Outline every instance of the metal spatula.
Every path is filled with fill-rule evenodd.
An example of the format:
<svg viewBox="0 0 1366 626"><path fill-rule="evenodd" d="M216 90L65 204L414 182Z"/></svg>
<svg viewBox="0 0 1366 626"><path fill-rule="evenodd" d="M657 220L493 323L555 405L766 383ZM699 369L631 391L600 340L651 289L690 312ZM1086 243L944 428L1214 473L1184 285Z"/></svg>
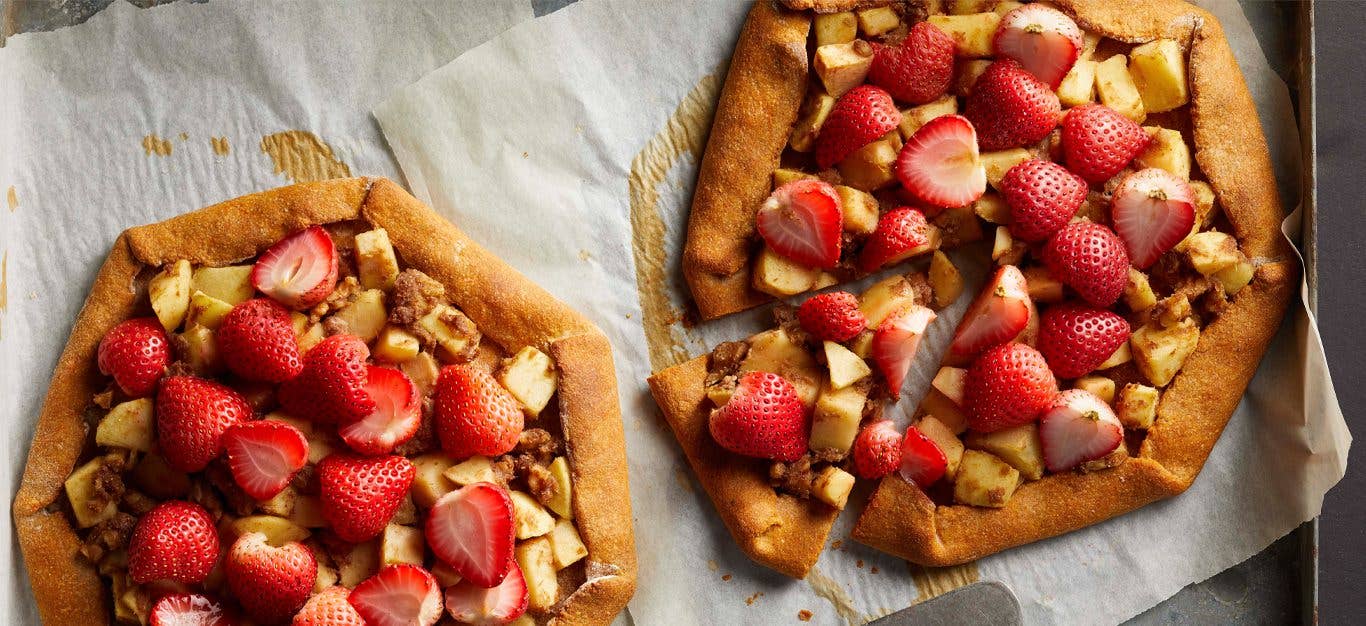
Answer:
<svg viewBox="0 0 1366 626"><path fill-rule="evenodd" d="M973 583L873 621L868 626L952 626L978 624L989 624L993 626L1017 626L1023 623L1019 603L1008 587L999 582L990 581Z"/></svg>

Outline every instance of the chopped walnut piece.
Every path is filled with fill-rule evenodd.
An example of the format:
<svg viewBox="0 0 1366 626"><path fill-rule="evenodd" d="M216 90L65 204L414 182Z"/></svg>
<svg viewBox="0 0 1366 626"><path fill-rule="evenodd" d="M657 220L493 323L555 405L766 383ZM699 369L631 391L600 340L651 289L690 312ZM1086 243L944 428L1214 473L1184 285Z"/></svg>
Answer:
<svg viewBox="0 0 1366 626"><path fill-rule="evenodd" d="M548 468L541 464L534 464L527 467L525 478L531 494L543 505L549 507L557 492L556 484Z"/></svg>
<svg viewBox="0 0 1366 626"><path fill-rule="evenodd" d="M522 431L513 452L531 455L539 464L548 465L560 447L559 441L550 433L543 429L533 428Z"/></svg>
<svg viewBox="0 0 1366 626"><path fill-rule="evenodd" d="M416 456L437 450L440 445L433 423L431 399L429 398L424 401L423 412L423 418L413 436L403 443L395 447L392 453L397 455L408 456Z"/></svg>
<svg viewBox="0 0 1366 626"><path fill-rule="evenodd" d="M726 377L735 375L748 354L749 343L741 341L719 343L712 351L706 383L708 385L715 383Z"/></svg>
<svg viewBox="0 0 1366 626"><path fill-rule="evenodd" d="M95 405L99 407L107 410L111 408L113 404L113 389L106 389L106 390L98 393L93 396L92 400Z"/></svg>
<svg viewBox="0 0 1366 626"><path fill-rule="evenodd" d="M220 493L226 502L230 511L238 516L245 516L251 514L255 509L255 500L248 495L237 485L228 468L224 462L214 461L205 469L205 475L214 488Z"/></svg>
<svg viewBox="0 0 1366 626"><path fill-rule="evenodd" d="M125 489L125 485L121 472L124 466L123 462L113 457L105 457L104 461L92 476L92 489L90 498L86 501L86 506L91 512L98 513L105 510L109 503L121 501Z"/></svg>
<svg viewBox="0 0 1366 626"><path fill-rule="evenodd" d="M810 349L818 343L801 325L796 313L797 308L781 302L774 307L773 312L778 327L785 331L792 342L806 348Z"/></svg>
<svg viewBox="0 0 1366 626"><path fill-rule="evenodd" d="M813 462L818 463L824 462L827 463L834 463L842 460L847 456L847 452L834 448L821 448L810 451Z"/></svg>
<svg viewBox="0 0 1366 626"><path fill-rule="evenodd" d="M185 360L176 360L169 365L166 370L164 376L168 378L179 376L191 376L196 375L196 371ZM179 335L174 335L178 337Z"/></svg>
<svg viewBox="0 0 1366 626"><path fill-rule="evenodd" d="M1115 467L1125 462L1129 457L1126 446L1121 442L1120 446L1115 450L1108 454L1100 458L1082 463L1078 468L1080 472L1084 473L1098 471Z"/></svg>
<svg viewBox="0 0 1366 626"><path fill-rule="evenodd" d="M777 488L800 498L806 498L810 497L815 474L812 468L812 456L807 454L792 463L774 462L770 468L770 483Z"/></svg>
<svg viewBox="0 0 1366 626"><path fill-rule="evenodd" d="M136 490L128 489L124 492L121 502L123 508L137 515L144 515L157 505L157 501L146 495Z"/></svg>
<svg viewBox="0 0 1366 626"><path fill-rule="evenodd" d="M91 563L99 563L107 553L116 551L125 547L132 533L137 521L135 517L125 512L118 512L113 516L90 528L85 537L80 550L81 554Z"/></svg>
<svg viewBox="0 0 1366 626"><path fill-rule="evenodd" d="M444 302L445 290L443 285L420 271L406 268L396 277L391 297L389 320L393 324L411 329L418 320L432 310L436 305Z"/></svg>
<svg viewBox="0 0 1366 626"><path fill-rule="evenodd" d="M492 467L495 481L499 484L505 487L516 477L516 464L513 458L505 455L499 458L493 462Z"/></svg>
<svg viewBox="0 0 1366 626"><path fill-rule="evenodd" d="M353 276L348 276L339 282L328 297L308 312L310 323L317 323L328 314L344 307L352 301L362 290L357 279Z"/></svg>

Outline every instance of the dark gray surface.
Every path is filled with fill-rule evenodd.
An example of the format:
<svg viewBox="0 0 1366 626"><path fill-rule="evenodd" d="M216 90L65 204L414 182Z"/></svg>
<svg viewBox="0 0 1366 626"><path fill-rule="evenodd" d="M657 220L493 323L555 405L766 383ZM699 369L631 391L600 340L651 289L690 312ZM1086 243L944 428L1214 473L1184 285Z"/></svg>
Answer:
<svg viewBox="0 0 1366 626"><path fill-rule="evenodd" d="M993 626L1019 626L1022 622L1021 610L1018 601L1008 587L1001 583L992 581L974 583L951 591L914 606L870 622L868 626L956 626L964 624L989 624Z"/></svg>

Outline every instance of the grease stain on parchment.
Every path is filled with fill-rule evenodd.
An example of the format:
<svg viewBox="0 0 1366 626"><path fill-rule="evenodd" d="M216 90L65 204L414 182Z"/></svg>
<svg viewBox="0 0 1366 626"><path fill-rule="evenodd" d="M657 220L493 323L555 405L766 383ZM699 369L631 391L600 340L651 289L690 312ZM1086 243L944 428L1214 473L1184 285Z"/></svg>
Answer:
<svg viewBox="0 0 1366 626"><path fill-rule="evenodd" d="M702 78L679 104L662 130L653 137L632 161L629 175L630 215L638 295L642 310L642 322L652 371L657 372L688 360L684 333L676 323L682 318L681 312L668 300L666 229L658 207L661 186L672 169L685 154L698 157L703 149L720 84L719 73L713 73Z"/></svg>
<svg viewBox="0 0 1366 626"><path fill-rule="evenodd" d="M848 624L855 626L868 621L855 607L853 599L843 585L823 573L817 567L812 567L804 580L816 595L830 602L838 615Z"/></svg>
<svg viewBox="0 0 1366 626"><path fill-rule="evenodd" d="M908 563L910 573L918 593L915 603L920 603L958 588L976 582L980 576L976 562L972 562L961 565L948 567L931 568Z"/></svg>
<svg viewBox="0 0 1366 626"><path fill-rule="evenodd" d="M142 146L145 152L146 156L154 156L164 157L169 156L172 152L172 145L170 141L162 138L155 134L150 134L142 137Z"/></svg>
<svg viewBox="0 0 1366 626"><path fill-rule="evenodd" d="M227 138L225 137L211 137L210 142L214 153L219 156L226 156L230 154L231 148Z"/></svg>
<svg viewBox="0 0 1366 626"><path fill-rule="evenodd" d="M12 185L7 188L6 200L9 211L12 213L17 209L19 203L15 186Z"/></svg>
<svg viewBox="0 0 1366 626"><path fill-rule="evenodd" d="M263 136L260 145L262 152L270 156L274 164L276 174L284 174L293 183L318 181L336 178L351 177L350 167L335 156L331 147L313 133L297 130L291 130Z"/></svg>

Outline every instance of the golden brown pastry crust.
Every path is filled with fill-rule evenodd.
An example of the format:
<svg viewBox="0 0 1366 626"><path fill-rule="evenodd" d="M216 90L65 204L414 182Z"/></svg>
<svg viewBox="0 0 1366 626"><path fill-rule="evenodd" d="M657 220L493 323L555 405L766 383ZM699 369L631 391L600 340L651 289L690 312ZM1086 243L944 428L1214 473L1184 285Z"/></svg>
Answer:
<svg viewBox="0 0 1366 626"><path fill-rule="evenodd" d="M1081 528L1184 491L1192 483L1233 412L1281 320L1299 276L1299 266L1278 227L1283 217L1270 160L1255 107L1218 21L1207 12L1179 0L1159 0L1139 4L1097 0L1059 0L1055 3L1083 28L1120 41L1139 42L1167 36L1189 45L1190 116L1195 158L1231 224L1241 249L1259 266L1252 281L1202 333L1199 346L1161 397L1157 421L1135 458L1113 469L1088 474L1059 474L1021 485L1005 509L935 505L924 493L895 475L882 479L853 530L854 539L922 565L941 566L963 563L998 551ZM704 320L755 306L771 298L750 288L748 264L754 214L765 195L806 85L805 57L788 59L809 27L809 19L776 9L766 0L757 1L738 43L700 174L690 221L683 269ZM703 484L737 541L756 560L791 575L790 562L814 563L835 513L829 508L824 526L809 525L813 517L774 519L775 527L819 528L803 546L787 541L777 556L754 550L754 514L730 503L772 502L775 497L761 465L726 455L706 436L705 357L656 374L650 380L653 392Z"/></svg>
<svg viewBox="0 0 1366 626"><path fill-rule="evenodd" d="M308 225L360 219L386 230L403 263L442 281L450 297L492 340L504 346L534 345L555 357L561 374L560 412L575 492L575 520L588 549L588 579L551 613L553 624L606 624L623 608L635 589L636 566L622 426L609 343L595 326L497 258L388 179L352 178L294 185L237 198L162 222L128 229L117 240L91 290L57 366L39 420L12 514L42 620L50 624L107 624L110 620L109 593L92 566L77 554L81 542L61 501L64 480L90 443L82 414L92 395L105 386L93 358L100 339L114 325L132 315L139 298L134 279L142 269L184 258L198 264L224 265L252 257L287 234Z"/></svg>

